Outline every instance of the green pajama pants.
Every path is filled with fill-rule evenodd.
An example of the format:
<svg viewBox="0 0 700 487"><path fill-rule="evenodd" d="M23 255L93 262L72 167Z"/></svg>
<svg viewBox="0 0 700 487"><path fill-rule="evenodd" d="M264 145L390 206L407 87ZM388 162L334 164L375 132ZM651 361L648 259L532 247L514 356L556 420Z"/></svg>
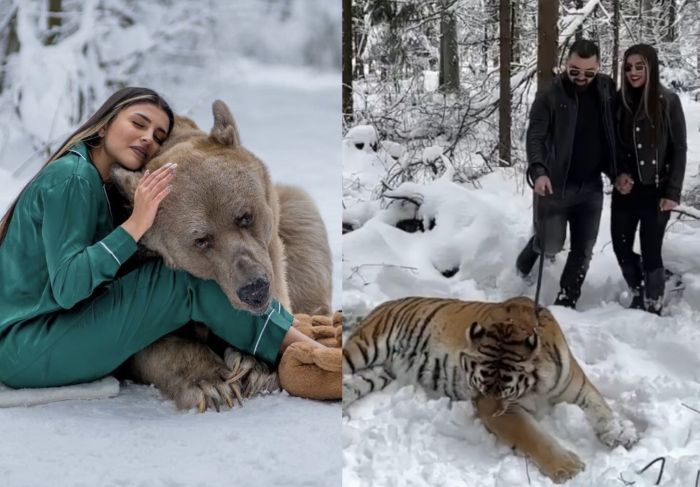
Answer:
<svg viewBox="0 0 700 487"><path fill-rule="evenodd" d="M258 316L233 308L228 299L215 282L198 279L182 271L173 271L159 260L148 262L96 291L90 298L72 308L13 325L0 339L0 381L11 387L41 387L58 386L94 380L109 374L129 357L165 335L193 320L207 324L214 333L232 345L271 363L275 362L283 339L293 320L292 316L275 300L265 314Z"/></svg>

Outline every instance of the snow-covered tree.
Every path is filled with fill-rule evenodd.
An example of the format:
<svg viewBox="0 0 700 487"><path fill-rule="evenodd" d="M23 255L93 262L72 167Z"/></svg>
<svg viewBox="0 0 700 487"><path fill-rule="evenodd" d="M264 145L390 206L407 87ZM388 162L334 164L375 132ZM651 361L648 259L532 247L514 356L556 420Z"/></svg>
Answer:
<svg viewBox="0 0 700 487"><path fill-rule="evenodd" d="M405 145L408 158L419 155L424 148L440 144L459 170L461 166L471 174L488 172L504 160L509 152L516 167L524 166L524 140L529 106L535 91L550 82L554 69L563 64L570 45L578 36L593 40L600 45L602 70L617 79L624 50L634 43L647 42L657 47L662 65L661 75L664 83L678 90L698 89L700 85L700 2L693 0L580 0L528 2L512 0L510 8L510 49L501 45L499 4L493 0L436 0L425 2L410 0L358 0L353 7L354 114L352 120L346 120L346 129L356 124L369 124L375 127L381 140L390 139ZM443 82L437 75L444 72L440 54L444 46L444 10L446 4L453 13L457 30L457 57L459 61L459 91L435 90ZM506 121L509 113L512 121L510 129L499 127L499 120ZM506 53L512 54L507 66L501 66L499 58ZM508 92L512 101L510 108L505 103ZM505 141L510 134L511 144ZM509 90L500 90L509 84Z"/></svg>

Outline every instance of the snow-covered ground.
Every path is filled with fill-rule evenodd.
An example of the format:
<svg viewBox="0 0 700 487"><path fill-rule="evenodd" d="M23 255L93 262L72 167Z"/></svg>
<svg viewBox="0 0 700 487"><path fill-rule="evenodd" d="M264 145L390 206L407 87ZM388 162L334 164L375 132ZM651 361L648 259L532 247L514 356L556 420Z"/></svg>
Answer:
<svg viewBox="0 0 700 487"><path fill-rule="evenodd" d="M339 403L324 403L294 398L281 393L251 399L241 408L219 413L179 412L154 389L142 385L124 385L116 398L90 401L71 401L27 408L0 409L0 485L13 487L38 486L150 486L273 485L324 486L339 485L342 466L340 436L341 408ZM206 131L212 126L211 102L218 97L227 103L237 120L243 144L267 163L274 181L300 185L308 190L318 204L328 229L335 264L334 307L340 306L340 228L341 224L340 177L340 77L302 69L266 66L251 62L238 65L236 77L221 71L193 90L170 86L163 89L176 110L186 112ZM23 179L12 178L9 170L0 168L0 205L2 212L23 185ZM28 158L17 149L16 157Z"/></svg>
<svg viewBox="0 0 700 487"><path fill-rule="evenodd" d="M638 485L653 485L658 474L658 465L640 475L638 471L656 457L667 457L661 486L693 486L700 467L700 244L700 221L671 219L663 251L666 265L682 275L687 288L681 300L668 306L669 315L661 317L623 307L625 286L611 246L609 200L606 196L600 232L577 311L551 306L578 361L615 410L634 421L642 440L628 452L621 447L610 452L597 438L576 406L560 405L541 421L542 426L582 458L587 469L568 484L574 486L618 486L632 480ZM365 225L343 237L343 307L346 317L363 316L382 301L412 295L455 297L467 300L500 300L519 295L534 297L535 289L516 276L513 262L531 233L531 192L524 187L522 174L503 168L480 179L481 189L441 180L426 185L406 184L394 192L424 201L417 215L411 203L380 210L375 202L367 202L368 194L384 172L383 153L378 156L344 144L344 179L345 221ZM474 417L471 403L430 399L418 388L393 384L349 406L343 421L343 486L417 486L460 485L473 487L540 486L553 485L532 465L495 440ZM689 150L685 189L700 184L700 105L683 96L688 130ZM566 255L562 252L554 262L545 265L541 300L549 306L554 300ZM407 233L393 226L398 220L415 217L422 220L427 232ZM457 270L454 276L447 278L441 272Z"/></svg>

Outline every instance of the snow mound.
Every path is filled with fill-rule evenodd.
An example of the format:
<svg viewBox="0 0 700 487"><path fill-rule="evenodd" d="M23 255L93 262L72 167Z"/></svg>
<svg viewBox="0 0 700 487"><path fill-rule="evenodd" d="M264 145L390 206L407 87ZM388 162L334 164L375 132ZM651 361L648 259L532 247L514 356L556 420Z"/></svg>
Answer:
<svg viewBox="0 0 700 487"><path fill-rule="evenodd" d="M346 141L358 150L367 152L376 151L377 150L378 136L375 128L370 125L358 125L352 128L345 134L345 141Z"/></svg>

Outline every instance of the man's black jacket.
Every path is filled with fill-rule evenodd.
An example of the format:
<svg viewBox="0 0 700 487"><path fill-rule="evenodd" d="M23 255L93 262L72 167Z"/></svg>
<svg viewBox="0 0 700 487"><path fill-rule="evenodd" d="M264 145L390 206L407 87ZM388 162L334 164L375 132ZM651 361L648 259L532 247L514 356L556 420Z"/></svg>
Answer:
<svg viewBox="0 0 700 487"><path fill-rule="evenodd" d="M577 118L578 100L573 84L566 79L567 73L555 77L551 86L537 95L530 111L530 121L527 133L526 145L528 164L527 176L531 186L539 176L546 175L550 178L555 195L562 193L565 187L572 157L572 151ZM603 130L610 153L604 162L603 171L613 181L617 173L615 167L616 143L614 116L616 112L616 91L612 78L598 73L594 89L597 89L603 125Z"/></svg>

